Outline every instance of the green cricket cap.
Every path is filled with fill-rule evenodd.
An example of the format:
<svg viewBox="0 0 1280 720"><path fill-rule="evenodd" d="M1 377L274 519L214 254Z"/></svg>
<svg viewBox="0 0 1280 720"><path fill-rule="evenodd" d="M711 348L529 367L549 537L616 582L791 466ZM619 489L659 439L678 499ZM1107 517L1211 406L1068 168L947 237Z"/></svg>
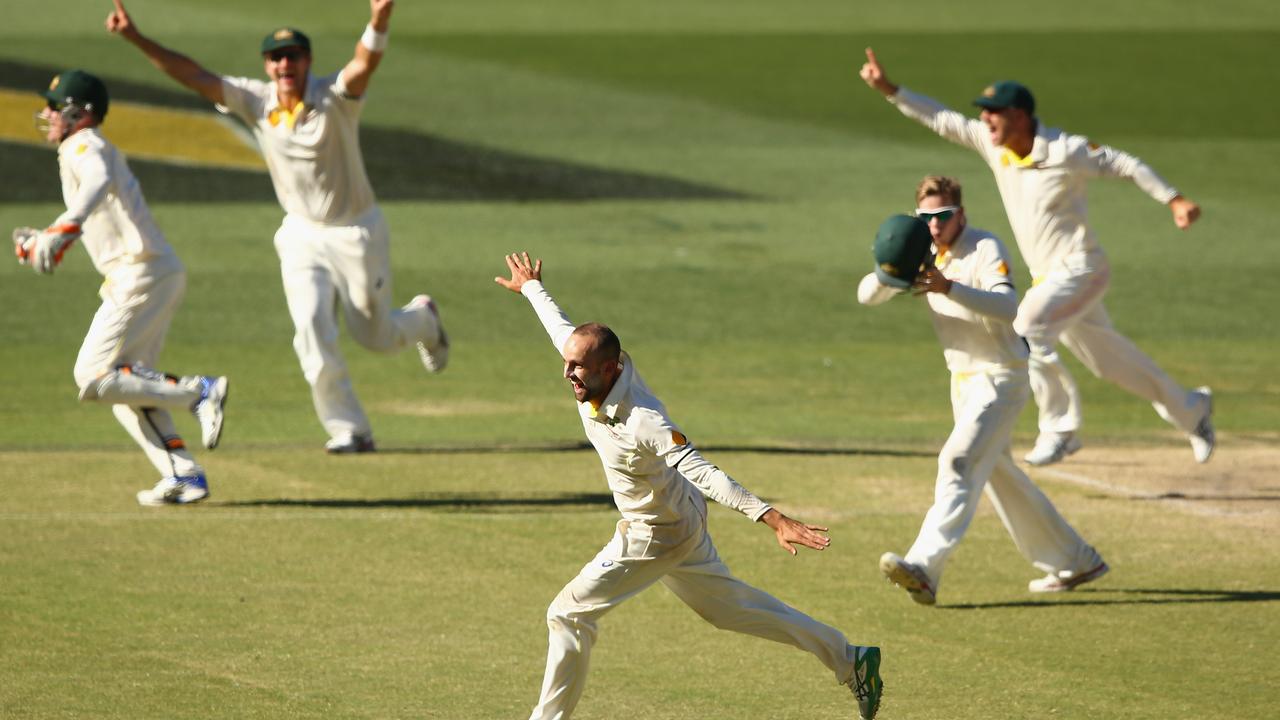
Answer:
<svg viewBox="0 0 1280 720"><path fill-rule="evenodd" d="M264 37L261 48L261 53L265 54L282 48L297 47L308 53L312 50L308 35L294 28L284 27L271 32Z"/></svg>
<svg viewBox="0 0 1280 720"><path fill-rule="evenodd" d="M55 76L42 96L59 108L71 104L86 109L101 121L106 115L109 103L108 91L102 80L95 76L79 69L72 69Z"/></svg>
<svg viewBox="0 0 1280 720"><path fill-rule="evenodd" d="M900 289L910 288L932 246L932 235L927 225L919 218L899 214L888 218L877 230L872 252L876 263L875 273L883 284Z"/></svg>
<svg viewBox="0 0 1280 720"><path fill-rule="evenodd" d="M1024 110L1028 115L1035 115L1035 100L1030 90L1025 86L1017 82L1005 80L997 82L985 88L981 96L972 102L976 106L993 110L998 110L1011 107Z"/></svg>

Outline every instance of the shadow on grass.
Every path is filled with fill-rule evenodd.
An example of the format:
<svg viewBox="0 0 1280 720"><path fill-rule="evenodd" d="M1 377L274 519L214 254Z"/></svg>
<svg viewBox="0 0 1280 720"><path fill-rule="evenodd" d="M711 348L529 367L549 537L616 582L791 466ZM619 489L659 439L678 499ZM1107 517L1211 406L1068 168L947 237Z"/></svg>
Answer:
<svg viewBox="0 0 1280 720"><path fill-rule="evenodd" d="M921 451L866 448L747 445L710 445L696 445L699 451L705 453L730 453L817 456L864 456L932 458L937 454ZM416 447L379 447L377 455L414 455L489 454L555 452L580 452L592 450L590 443L584 442L516 445Z"/></svg>
<svg viewBox="0 0 1280 720"><path fill-rule="evenodd" d="M250 507L273 508L290 507L336 509L390 509L419 508L458 512L496 512L531 511L552 507L559 509L581 506L584 510L612 509L614 505L612 495L605 493L566 493L519 497L504 496L496 493L443 493L404 498L331 498L299 499L283 498L204 503L209 506L246 508Z"/></svg>
<svg viewBox="0 0 1280 720"><path fill-rule="evenodd" d="M554 202L604 200L740 200L756 198L742 192L669 176L611 168L463 142L407 129L363 124L360 130L361 149L370 180L379 199L448 202L491 201L524 202ZM275 196L266 171L220 168L131 157L130 165L150 202L274 202ZM57 162L53 148L0 141L0 167L46 169L49 182L28 182L32 173L10 173L0 179L0 197L5 202L61 202L57 184ZM193 94L105 77L112 99L213 112L212 106ZM44 88L59 69L0 60L0 86L31 90L33 113L40 105L36 92ZM108 113L103 134L111 138L111 117ZM31 136L33 142L38 138L33 125Z"/></svg>
<svg viewBox="0 0 1280 720"><path fill-rule="evenodd" d="M970 603L937 605L937 609L958 610L1041 608L1122 605L1156 605L1254 602L1269 602L1280 601L1280 591L1247 591L1196 589L1081 589L1055 599L1008 601L985 603ZM1111 598L1094 597L1080 598L1081 594L1132 596Z"/></svg>

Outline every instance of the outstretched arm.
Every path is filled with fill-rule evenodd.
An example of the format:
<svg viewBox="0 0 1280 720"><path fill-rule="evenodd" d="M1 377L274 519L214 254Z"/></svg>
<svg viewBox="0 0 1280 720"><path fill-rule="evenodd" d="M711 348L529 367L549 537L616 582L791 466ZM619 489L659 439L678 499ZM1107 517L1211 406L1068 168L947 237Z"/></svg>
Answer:
<svg viewBox="0 0 1280 720"><path fill-rule="evenodd" d="M1081 138L1077 142L1087 143L1082 154L1078 155L1087 172L1097 175L1128 178L1154 199L1168 205L1178 228L1186 230L1200 217L1199 205L1185 197L1138 157L1110 146L1090 143Z"/></svg>
<svg viewBox="0 0 1280 720"><path fill-rule="evenodd" d="M372 75L377 68L385 52L389 27L389 20L393 6L393 0L370 0L371 18L360 40L356 45L353 57L342 70L342 79L348 94L353 97L360 97L364 95Z"/></svg>
<svg viewBox="0 0 1280 720"><path fill-rule="evenodd" d="M530 302L548 334L557 351L563 353L564 346L575 327L542 286L540 274L542 265L541 260L531 261L527 252L508 254L505 259L512 277L508 279L498 276L494 278L495 282L510 291L524 295Z"/></svg>
<svg viewBox="0 0 1280 720"><path fill-rule="evenodd" d="M140 49L152 64L178 82L215 104L223 104L222 78L207 70L190 58L160 45L140 33L125 9L121 0L114 0L114 9L106 19L106 27L111 33L119 35Z"/></svg>
<svg viewBox="0 0 1280 720"><path fill-rule="evenodd" d="M948 108L932 99L912 92L888 80L883 68L872 49L866 48L867 61L860 70L860 76L868 86L882 94L906 116L924 125L947 140L981 151L988 146L984 124Z"/></svg>

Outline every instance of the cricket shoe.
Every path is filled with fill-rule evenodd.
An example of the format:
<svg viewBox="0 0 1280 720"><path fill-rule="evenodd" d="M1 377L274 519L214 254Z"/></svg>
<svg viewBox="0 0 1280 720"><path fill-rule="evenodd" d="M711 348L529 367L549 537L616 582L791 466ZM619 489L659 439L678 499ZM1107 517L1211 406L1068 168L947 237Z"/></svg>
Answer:
<svg viewBox="0 0 1280 720"><path fill-rule="evenodd" d="M936 594L923 569L916 565L906 561L895 553L887 552L881 556L879 563L880 570L887 580L907 591L911 599L919 604L933 606L936 601Z"/></svg>
<svg viewBox="0 0 1280 720"><path fill-rule="evenodd" d="M335 455L370 453L376 451L376 446L371 435L354 434L349 436L330 438L325 444L325 450L328 454Z"/></svg>
<svg viewBox="0 0 1280 720"><path fill-rule="evenodd" d="M1212 395L1210 388L1202 386L1195 389L1194 392L1204 396L1206 405L1205 413L1188 437L1197 463L1206 463L1212 455L1215 448L1216 441L1214 428L1212 422L1212 414L1213 410Z"/></svg>
<svg viewBox="0 0 1280 720"><path fill-rule="evenodd" d="M1074 432L1056 433L1049 432L1040 434L1033 448L1024 458L1031 466L1045 466L1059 462L1081 449L1082 443Z"/></svg>
<svg viewBox="0 0 1280 720"><path fill-rule="evenodd" d="M879 672L881 653L879 647L856 647L854 673L846 683L850 688L856 699L858 710L858 715L861 720L872 720L878 712L882 697L883 685Z"/></svg>
<svg viewBox="0 0 1280 720"><path fill-rule="evenodd" d="M202 472L187 476L172 476L161 479L152 489L140 491L135 495L139 504L145 506L161 506L171 504L188 504L197 502L208 497L209 493L206 477Z"/></svg>
<svg viewBox="0 0 1280 720"><path fill-rule="evenodd" d="M1057 573L1050 573L1043 578L1033 580L1028 583L1028 590L1033 593L1046 593L1071 591L1080 585L1099 579L1109 571L1109 567L1105 562L1099 561L1098 565L1087 571L1080 573L1065 571Z"/></svg>
<svg viewBox="0 0 1280 720"><path fill-rule="evenodd" d="M430 373L438 373L444 370L448 363L450 347L450 342L440 317L438 307L430 295L418 295L406 305L406 309L413 309L426 307L434 317L438 331L436 340L430 344L425 341L418 341L416 345L424 368Z"/></svg>
<svg viewBox="0 0 1280 720"><path fill-rule="evenodd" d="M203 447L210 450L216 448L219 442L224 420L224 410L228 395L229 381L226 377L199 376L198 380L200 397L191 410L201 425Z"/></svg>

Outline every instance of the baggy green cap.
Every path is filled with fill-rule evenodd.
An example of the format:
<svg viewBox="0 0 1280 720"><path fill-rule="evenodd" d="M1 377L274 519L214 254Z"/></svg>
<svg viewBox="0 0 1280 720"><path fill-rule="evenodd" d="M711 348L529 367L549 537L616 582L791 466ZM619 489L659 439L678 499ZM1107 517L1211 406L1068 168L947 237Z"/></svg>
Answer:
<svg viewBox="0 0 1280 720"><path fill-rule="evenodd" d="M891 287L902 289L910 288L927 256L932 244L932 235L927 225L919 218L899 214L889 218L878 228L873 247L873 254L876 264L875 273L882 283Z"/></svg>
<svg viewBox="0 0 1280 720"><path fill-rule="evenodd" d="M1018 82L1005 80L997 82L985 88L981 96L972 102L976 106L994 110L998 110L1010 107L1022 109L1029 115L1035 115L1035 100L1029 89Z"/></svg>
<svg viewBox="0 0 1280 720"><path fill-rule="evenodd" d="M102 80L82 70L72 69L55 76L46 91L41 95L60 109L69 103L85 109L90 112L101 121L106 115L109 103L108 91Z"/></svg>
<svg viewBox="0 0 1280 720"><path fill-rule="evenodd" d="M310 39L302 32L294 28L284 27L267 34L263 39L261 53L265 54L282 48L297 47L309 54L311 50Z"/></svg>

